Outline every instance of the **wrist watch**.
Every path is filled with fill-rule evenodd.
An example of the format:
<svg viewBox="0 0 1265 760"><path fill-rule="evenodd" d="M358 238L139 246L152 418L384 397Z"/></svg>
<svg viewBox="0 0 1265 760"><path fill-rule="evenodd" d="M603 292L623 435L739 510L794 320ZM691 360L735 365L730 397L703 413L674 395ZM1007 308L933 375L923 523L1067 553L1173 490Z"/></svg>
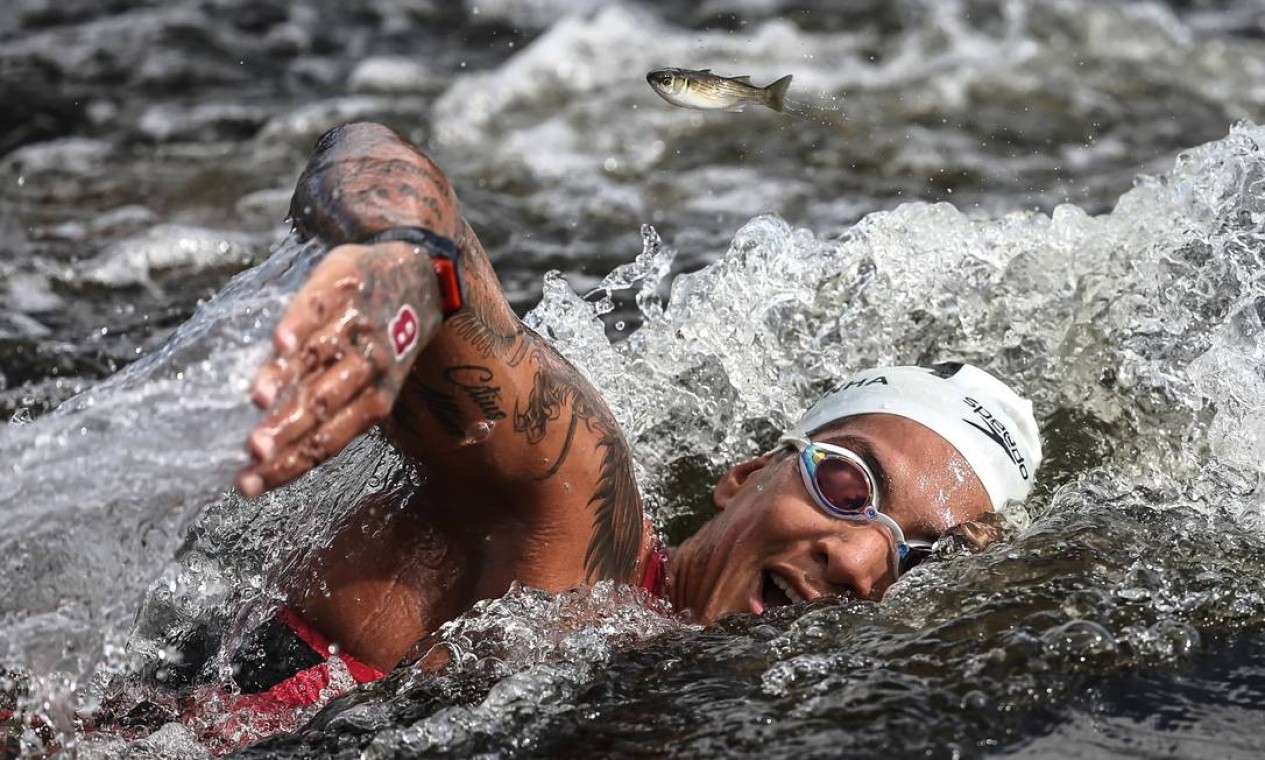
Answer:
<svg viewBox="0 0 1265 760"><path fill-rule="evenodd" d="M361 245L371 245L390 242L406 242L414 245L420 253L426 253L430 258L436 277L441 299L441 311L445 320L460 310L464 302L464 283L460 262L460 253L453 240L422 227L410 226L390 227L355 242Z"/></svg>

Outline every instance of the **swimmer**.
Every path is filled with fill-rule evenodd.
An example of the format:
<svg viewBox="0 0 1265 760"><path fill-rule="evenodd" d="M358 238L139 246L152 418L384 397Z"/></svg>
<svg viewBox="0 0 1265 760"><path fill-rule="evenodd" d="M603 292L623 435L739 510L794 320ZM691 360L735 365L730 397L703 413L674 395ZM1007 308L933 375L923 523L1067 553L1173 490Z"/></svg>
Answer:
<svg viewBox="0 0 1265 760"><path fill-rule="evenodd" d="M413 503L389 519L371 504L325 550L276 620L263 628L238 664L241 691L289 704L312 698L327 679L330 646L358 681L373 680L397 665L415 642L483 600L502 596L514 582L557 592L606 579L643 587L701 623L832 596L877 600L947 532L987 544L997 508L1028 496L1042 456L1032 405L999 380L970 364L874 368L846 379L812 406L773 448L729 469L714 486L715 516L676 548L663 547L646 517L634 479L632 454L603 398L551 345L516 319L445 175L422 151L379 124L351 124L323 136L299 181L290 210L298 235L326 242L330 250L292 301L275 331L274 355L260 371L251 394L266 416L246 441L253 461L236 478L239 491L252 497L301 476L376 424L429 474ZM275 651L292 652L290 673L277 664Z"/></svg>

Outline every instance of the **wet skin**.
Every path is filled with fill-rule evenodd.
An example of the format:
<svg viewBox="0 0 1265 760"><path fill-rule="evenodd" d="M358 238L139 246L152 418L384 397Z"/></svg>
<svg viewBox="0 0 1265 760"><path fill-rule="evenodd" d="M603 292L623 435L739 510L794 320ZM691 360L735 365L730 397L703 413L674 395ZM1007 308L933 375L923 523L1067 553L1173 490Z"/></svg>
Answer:
<svg viewBox="0 0 1265 760"><path fill-rule="evenodd" d="M704 623L730 612L763 612L766 607L792 602L773 579L774 574L804 601L835 594L877 600L894 581L891 559L893 535L879 523L842 520L821 510L803 485L796 457L785 449L743 462L729 471L716 486L714 499L719 513L673 553L673 604L679 609L691 609ZM899 523L907 539L934 540L951 527L971 521L992 510L983 485L959 453L940 436L920 424L894 415L871 414L846 419L812 435L814 441L844 446L864 455L879 482L882 511Z"/></svg>
<svg viewBox="0 0 1265 760"><path fill-rule="evenodd" d="M399 135L378 124L351 124L324 135L299 181L291 206L297 236L323 240L331 249L293 299L274 333L274 353L254 381L252 399L266 414L246 440L252 461L237 477L237 487L249 497L291 481L334 455L356 436L378 424L400 451L424 465L426 484L405 509L369 503L290 590L290 602L325 635L368 664L389 670L415 641L483 599L502 596L513 581L554 591L607 579L635 583L648 543L630 452L609 410L592 386L543 340L521 324L510 309L479 241L462 216L452 187L433 161ZM431 261L408 244L356 245L356 241L392 226L422 226L456 241L466 275L464 307L442 322ZM418 314L417 344L398 358L391 344L390 320L406 306Z"/></svg>
<svg viewBox="0 0 1265 760"><path fill-rule="evenodd" d="M426 484L405 508L369 501L289 590L290 602L308 621L351 654L383 671L393 667L415 642L482 599L502 596L513 582L558 591L607 579L638 583L653 544L633 477L632 455L602 397L548 343L521 324L510 309L479 241L462 216L449 181L424 153L384 126L353 123L324 135L296 187L291 212L299 237L321 239L331 249L293 299L274 333L274 353L254 381L252 399L266 414L246 440L252 462L238 475L237 488L250 497L298 478L375 425L427 472ZM672 555L674 606L709 622L725 612L754 611L791 600L765 582L774 572L806 599L830 592L877 598L890 583L890 538L881 527L843 522L819 512L802 486L792 456L775 454L738 465L715 487L720 514ZM947 527L987 511L982 486L949 444L918 424L884 414L847 420L817 439L869 446L887 474L884 508L912 538L933 538ZM466 274L465 305L444 322L431 262L407 243L355 244L374 232L400 225L421 226L455 239ZM417 341L402 355L392 349L390 323L404 306L417 314Z"/></svg>

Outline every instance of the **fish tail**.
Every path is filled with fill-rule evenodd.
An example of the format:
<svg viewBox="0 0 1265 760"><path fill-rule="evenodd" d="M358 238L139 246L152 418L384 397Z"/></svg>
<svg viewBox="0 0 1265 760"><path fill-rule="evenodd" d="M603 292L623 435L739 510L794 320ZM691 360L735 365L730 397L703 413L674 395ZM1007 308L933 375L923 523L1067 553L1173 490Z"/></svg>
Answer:
<svg viewBox="0 0 1265 760"><path fill-rule="evenodd" d="M766 100L766 105L770 108L778 112L784 112L784 102L787 91L792 81L793 75L786 75L764 88Z"/></svg>

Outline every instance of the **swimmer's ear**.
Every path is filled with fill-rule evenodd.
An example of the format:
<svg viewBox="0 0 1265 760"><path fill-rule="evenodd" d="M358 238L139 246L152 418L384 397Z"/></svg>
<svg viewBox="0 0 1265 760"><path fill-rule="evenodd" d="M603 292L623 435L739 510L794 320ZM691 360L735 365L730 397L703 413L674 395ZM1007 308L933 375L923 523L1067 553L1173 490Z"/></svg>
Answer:
<svg viewBox="0 0 1265 760"><path fill-rule="evenodd" d="M736 465L723 475L717 483L714 489L714 503L717 509L723 511L733 500L751 476L765 467L777 452L769 452L760 456L747 460Z"/></svg>
<svg viewBox="0 0 1265 760"><path fill-rule="evenodd" d="M1001 513L988 512L973 520L960 523L945 531L945 537L951 537L955 544L973 553L982 551L994 543L1009 539L1014 532L1013 527Z"/></svg>

